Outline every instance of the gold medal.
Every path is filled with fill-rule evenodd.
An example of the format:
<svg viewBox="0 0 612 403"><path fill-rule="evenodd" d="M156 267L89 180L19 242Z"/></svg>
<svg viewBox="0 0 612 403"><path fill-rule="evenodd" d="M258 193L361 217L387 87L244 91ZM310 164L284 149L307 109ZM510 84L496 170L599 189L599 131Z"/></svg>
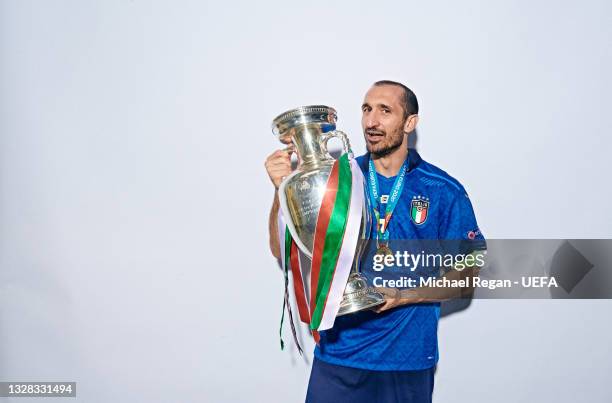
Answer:
<svg viewBox="0 0 612 403"><path fill-rule="evenodd" d="M393 256L393 252L389 246L385 243L380 243L377 248L376 255L388 256L387 255Z"/></svg>

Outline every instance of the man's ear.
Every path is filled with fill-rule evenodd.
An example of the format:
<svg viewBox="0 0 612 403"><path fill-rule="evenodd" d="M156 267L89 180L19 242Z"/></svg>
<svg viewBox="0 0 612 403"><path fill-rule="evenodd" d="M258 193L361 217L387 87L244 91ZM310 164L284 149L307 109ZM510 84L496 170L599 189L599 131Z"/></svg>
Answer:
<svg viewBox="0 0 612 403"><path fill-rule="evenodd" d="M404 132L407 133L411 133L416 128L419 118L418 114L414 114L409 116L406 120L404 127Z"/></svg>

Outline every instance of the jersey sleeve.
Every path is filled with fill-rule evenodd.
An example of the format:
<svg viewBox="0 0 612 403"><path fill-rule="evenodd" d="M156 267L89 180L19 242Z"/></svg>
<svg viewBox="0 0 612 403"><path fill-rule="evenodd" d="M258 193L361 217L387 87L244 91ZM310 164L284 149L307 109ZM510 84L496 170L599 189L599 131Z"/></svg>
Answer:
<svg viewBox="0 0 612 403"><path fill-rule="evenodd" d="M443 220L441 220L439 231L439 239L448 245L447 249L451 249L460 253L466 254L478 250L482 250L486 249L486 242L484 237L478 226L470 199L464 190L456 194L450 203Z"/></svg>

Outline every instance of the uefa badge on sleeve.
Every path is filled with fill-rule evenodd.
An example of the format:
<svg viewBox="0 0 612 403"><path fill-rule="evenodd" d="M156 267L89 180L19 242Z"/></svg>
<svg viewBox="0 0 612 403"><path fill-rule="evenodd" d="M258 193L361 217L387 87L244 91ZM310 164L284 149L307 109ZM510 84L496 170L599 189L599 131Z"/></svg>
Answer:
<svg viewBox="0 0 612 403"><path fill-rule="evenodd" d="M422 225L426 220L428 216L429 204L429 198L420 195L418 196L413 196L411 204L411 217L413 221L416 225Z"/></svg>

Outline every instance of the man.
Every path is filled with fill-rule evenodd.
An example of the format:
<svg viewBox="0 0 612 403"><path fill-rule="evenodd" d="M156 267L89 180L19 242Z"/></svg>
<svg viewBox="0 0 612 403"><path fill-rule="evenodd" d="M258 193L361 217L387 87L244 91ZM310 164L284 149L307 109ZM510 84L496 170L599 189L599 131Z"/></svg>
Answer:
<svg viewBox="0 0 612 403"><path fill-rule="evenodd" d="M358 312L336 318L333 329L320 332L320 341L316 348L306 401L318 403L361 402L431 402L433 390L435 366L438 360L437 329L441 301L457 296L457 289L429 287L403 289L377 288L385 297L385 303L374 310ZM403 84L391 81L378 81L367 91L362 107L362 126L368 153L356 159L366 178L375 220L376 253L392 254L393 240L483 240L475 219L471 204L462 186L445 172L421 159L416 150L408 148L408 138L418 124L418 102L413 92ZM290 153L278 150L268 157L265 166L277 191L283 178L291 173ZM274 256L280 257L277 232L278 195L276 191L269 222L270 236L270 247ZM452 270L444 277L460 279L475 275L475 269L460 271ZM365 259L362 270L368 278L371 273L371 259Z"/></svg>

